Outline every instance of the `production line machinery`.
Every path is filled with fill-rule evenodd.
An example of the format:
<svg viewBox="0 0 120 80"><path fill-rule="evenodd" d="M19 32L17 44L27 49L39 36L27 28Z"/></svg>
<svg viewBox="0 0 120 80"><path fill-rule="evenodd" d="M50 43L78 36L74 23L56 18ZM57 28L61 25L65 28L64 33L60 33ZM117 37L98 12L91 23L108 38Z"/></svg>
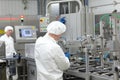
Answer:
<svg viewBox="0 0 120 80"><path fill-rule="evenodd" d="M92 37L88 36L87 35L86 39L85 39L81 42L78 42L76 45L76 42L70 42L70 44L67 44L63 46L69 48L69 52L73 52L71 51L72 49L70 48L73 48L80 47L76 49L80 49L75 52L75 54L71 54L70 60L71 64L71 67L66 71L65 72L66 75L69 75L78 77L82 78L86 80L119 80L120 77L119 72L119 56L112 51L107 50L106 41L104 43L104 39L101 37L100 36L98 41L95 41L96 40L98 39L93 39ZM95 43L95 44L96 45L91 45L91 41L94 40L93 44L94 44L94 41ZM100 42L101 44L98 43ZM108 47L110 47L109 45ZM82 43L82 46L81 44Z"/></svg>
<svg viewBox="0 0 120 80"><path fill-rule="evenodd" d="M66 79L74 78L70 76L78 77L84 80L114 80L118 80L119 78L119 64L118 66L119 60L117 55L112 55L112 59L109 52L109 56L104 53L106 51L101 51L103 50L101 46L98 42L94 41L97 40L89 36L85 37L87 38L80 40L82 41L77 41L71 42L73 41L68 42L67 41L65 45L64 43L64 46L70 54L71 55L69 59L70 59L71 65L69 69L64 72L65 76ZM34 53L34 43L27 43L29 44L25 44L25 56L20 55L22 56L20 57L16 56L18 60L22 61L22 63L18 64L18 67L23 66L21 70L19 67L20 72L22 70L24 71L22 75L19 73L19 79L22 80L36 80L36 68L34 59L33 55L34 57L33 51ZM90 46L92 39L93 41L94 39L93 44L95 42L97 43L93 46L94 45L91 45ZM104 43L105 42L101 42L101 41L105 41L104 40L100 38L100 39L100 43ZM21 78L20 76L24 77L25 78ZM97 47L94 47L95 45ZM14 60L13 58L12 60ZM114 66L115 64L115 68ZM61 44L61 41L60 42ZM105 54L102 54L103 53Z"/></svg>
<svg viewBox="0 0 120 80"><path fill-rule="evenodd" d="M74 35L70 36L68 35L70 35L67 31L66 35L62 36L62 38L61 41L59 41L63 48L64 52L69 52L71 56L70 56L69 60L70 58L71 65L69 69L64 72L65 78L66 79L70 79L74 77L78 77L84 80L119 80L119 68L120 70L119 63L119 55L117 55L112 45L117 43L114 43L115 40L115 36L114 39L110 41L106 41L105 40L103 36L104 35L101 35L97 37L93 38L95 37L88 35L83 37L79 37L83 34L78 33L76 37L76 31L72 32L70 31L70 33L74 33ZM22 75L19 73L19 79L22 80L36 80L36 67L34 59L34 43L32 44L30 44L36 40L36 30L35 26L15 26L16 35L17 47L15 48L19 49L20 52L21 50L22 56L14 59L14 58L11 60L15 60L17 59L22 61L22 63L18 65L18 67L22 66L22 69L18 69L21 71L21 70L23 71ZM112 47L112 49L106 50L109 48L107 47ZM69 18L68 14L67 16L66 14L66 21L68 17ZM22 49L25 48L24 52L22 52ZM79 27L75 27L77 28L74 30L79 30L81 29L76 29ZM44 27L41 27L44 32ZM74 19L76 20L75 22L80 20ZM66 24L70 24L69 25L71 24L67 22ZM69 26L70 30L72 30L71 28L70 28ZM64 40L63 42L62 40L63 38ZM110 42L112 43L110 44L109 42ZM29 42L28 44L26 43ZM25 47L20 47L23 46ZM22 79L21 76L23 77ZM73 15L72 13L71 15ZM73 26L72 28L74 28ZM77 31L79 32L81 31ZM116 35L112 35L114 36ZM64 18L64 15L63 16ZM68 30L69 32L69 29ZM119 43L118 44L119 46ZM107 54L108 53L110 54Z"/></svg>
<svg viewBox="0 0 120 80"><path fill-rule="evenodd" d="M17 74L18 74L18 80L37 80L36 77L37 79L36 74L36 69L35 62L33 58L30 58L30 57L33 52L32 52L33 49L30 50L32 51L29 50L26 48L26 52L27 54L28 53L28 55L26 54L25 56L24 57L23 53L19 53L15 55L13 52L13 58L6 58L5 55L5 46L4 42L0 41L0 80L6 80L6 67L10 68L9 69L10 74L9 79L10 80L14 80L12 76L16 75ZM31 48L35 47L34 46L34 45L29 43L29 46L31 46ZM30 55L29 52L29 51L32 53ZM26 46L28 46L27 43ZM17 69L17 73L16 72Z"/></svg>

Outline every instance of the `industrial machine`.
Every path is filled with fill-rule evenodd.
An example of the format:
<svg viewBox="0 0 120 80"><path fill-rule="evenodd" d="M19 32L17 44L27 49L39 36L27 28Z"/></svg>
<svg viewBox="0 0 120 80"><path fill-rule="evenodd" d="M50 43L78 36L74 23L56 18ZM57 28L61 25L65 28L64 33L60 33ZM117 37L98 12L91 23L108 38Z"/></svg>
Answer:
<svg viewBox="0 0 120 80"><path fill-rule="evenodd" d="M70 59L71 63L72 63L70 69L69 69L64 73L71 75L73 75L77 77L84 78L86 80L119 80L119 55L120 51L119 50L120 46L119 45L119 18L114 14L113 13L111 17L110 15L107 19L109 19L110 22L106 22L110 24L109 25L105 25L107 24L101 19L100 20L100 34L95 36L88 35L84 37L81 37L80 41L81 45L80 46L76 45L77 48L77 46L79 47L77 51L80 54L76 56L74 56L72 55ZM71 43L65 45L72 46L73 46L73 43L69 42ZM83 53L84 57L82 57L82 55ZM81 60L81 56L82 58Z"/></svg>
<svg viewBox="0 0 120 80"><path fill-rule="evenodd" d="M17 19L14 19L16 20L10 19L10 21L4 20L0 22L1 29L4 33L4 27L8 25L9 25L13 26L14 30L14 34L12 35L15 41L15 49L18 54L19 55L15 55L17 56L13 58L6 59L5 54L5 46L4 42L0 42L0 70L1 68L0 72L0 76L1 80L6 80L6 61L10 60L8 61L10 61L9 68L10 66L10 72L11 74L10 79L12 79L12 76L15 74L14 71L17 66L18 76L18 80L27 80L27 79L29 80L28 77L29 74L26 74L29 72L26 72L30 69L26 67L31 66L29 65L28 65L27 61L30 62L30 59L27 58L30 57L26 55L27 53L25 55L25 48L26 50L25 46L26 44L30 44L35 43L36 40L38 36L42 35L41 34L39 30L39 16L30 16L24 15L24 20L23 18L21 23L21 18L20 20L19 15L16 16L0 16L0 17L7 18L5 17L10 18L8 17L13 18L13 17ZM0 33L0 35L3 35L3 33ZM19 56L21 57L18 58L18 56Z"/></svg>
<svg viewBox="0 0 120 80"><path fill-rule="evenodd" d="M120 56L119 54L120 52L119 47L120 49L119 43L120 45L119 39L120 41L120 29L119 27L120 21L116 14L109 15L104 15L100 18L99 25L99 34L95 32L94 21L94 14L87 9L89 9L86 2L83 3L83 0L63 0L59 1L50 1L46 6L46 16L43 16L39 18L40 19L36 21L31 20L30 22L25 22L21 24L13 24L19 26L14 26L15 32L15 47L18 53L20 53L22 57L21 58L22 62L18 65L19 70L23 73L19 73L19 78L22 80L36 80L36 67L34 59L34 48L35 44L34 44L37 38L45 33L46 33L46 29L48 24L52 21L57 20L63 23L67 26L67 31L63 34L61 38L58 42L59 44L63 49L65 53L69 53L70 55L69 59L71 64L70 68L64 72L64 78L67 79L72 79L76 77L79 77L80 79L87 80L119 80L120 65L119 64L120 60ZM3 49L0 48L1 53L4 53ZM108 24L106 24L106 17L107 18ZM0 56L1 59L5 56ZM32 24L31 25L32 22L36 22ZM0 54L0 55L4 55L5 54ZM83 4L86 3L85 5Z"/></svg>
<svg viewBox="0 0 120 80"><path fill-rule="evenodd" d="M88 12L88 8L87 5L83 6L82 4L84 4L79 0L67 0L65 1L51 1L51 2L47 4L46 11L46 18L49 18L49 21L58 20L65 24L67 26L67 30L63 35L60 40L59 43L61 45L65 52L69 52L71 56L70 57L71 66L68 70L64 72L67 76L69 75L78 77L82 78L86 80L119 80L119 51L120 53L119 48L120 48L119 43L119 26L118 28L119 22L119 17L118 19L115 15L109 16L109 25L105 25L105 23L103 19L100 19L99 23L100 25L100 34L95 34L95 30L93 26L94 26L93 22L94 18L92 12ZM58 7L57 11L56 13L52 12Z"/></svg>
<svg viewBox="0 0 120 80"><path fill-rule="evenodd" d="M14 29L15 27L15 32L16 36L15 34L16 42L23 42L21 43L26 42L35 42L36 38L37 38L36 31L36 27L34 26L15 26Z"/></svg>
<svg viewBox="0 0 120 80"><path fill-rule="evenodd" d="M25 75L23 79L22 77L22 80L30 80L31 79L32 80L37 78L36 75L36 68L34 60L34 45L37 38L36 27L34 26L25 25L21 25L19 26L15 26L15 32L16 36L15 34L16 42L16 44L18 48L16 49L20 50L18 52L24 57L23 61L27 64L24 64L24 67L22 64L24 63L22 63L20 67L19 65L19 69L22 70L20 68L25 69L27 70L23 71L22 75Z"/></svg>
<svg viewBox="0 0 120 80"><path fill-rule="evenodd" d="M90 12L87 13L87 9L88 8L84 9L85 7L81 1L79 0L67 0L63 1L52 1L47 4L46 9L46 18L49 19L49 22L56 20L57 20L63 23L67 26L67 30L63 35L58 43L60 44L65 52L69 52L71 56L70 57L71 67L65 73L65 75L71 75L82 78L88 80L89 80L90 75L89 74L89 61L88 56L89 58L88 50L90 51L92 43L91 37L94 35L93 18L93 14ZM80 68L81 70L81 71L79 70ZM82 71L83 68L83 73ZM54 12L55 11L57 12ZM81 67L82 66L84 67Z"/></svg>

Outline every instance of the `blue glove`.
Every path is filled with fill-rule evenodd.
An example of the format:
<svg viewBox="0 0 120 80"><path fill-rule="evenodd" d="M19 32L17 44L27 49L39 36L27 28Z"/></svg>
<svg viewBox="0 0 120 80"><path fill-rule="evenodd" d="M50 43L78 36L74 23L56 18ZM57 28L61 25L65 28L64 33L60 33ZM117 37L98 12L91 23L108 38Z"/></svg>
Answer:
<svg viewBox="0 0 120 80"><path fill-rule="evenodd" d="M70 53L69 52L65 52L65 56L68 58L70 58Z"/></svg>
<svg viewBox="0 0 120 80"><path fill-rule="evenodd" d="M63 23L64 25L66 22L65 17L62 17L62 19L61 17L59 21Z"/></svg>

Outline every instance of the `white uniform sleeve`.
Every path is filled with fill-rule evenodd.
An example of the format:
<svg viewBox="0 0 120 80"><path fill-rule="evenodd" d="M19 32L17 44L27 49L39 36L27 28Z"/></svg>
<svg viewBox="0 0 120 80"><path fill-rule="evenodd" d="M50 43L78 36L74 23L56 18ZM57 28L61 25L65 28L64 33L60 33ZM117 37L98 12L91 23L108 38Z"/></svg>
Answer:
<svg viewBox="0 0 120 80"><path fill-rule="evenodd" d="M0 41L5 41L4 37L2 35L0 38Z"/></svg>
<svg viewBox="0 0 120 80"><path fill-rule="evenodd" d="M68 69L70 67L70 63L68 58L64 56L66 55L64 54L63 50L59 47L55 48L54 51L52 51L54 55L55 53L55 57L54 58L57 65L59 69L63 71L64 70Z"/></svg>

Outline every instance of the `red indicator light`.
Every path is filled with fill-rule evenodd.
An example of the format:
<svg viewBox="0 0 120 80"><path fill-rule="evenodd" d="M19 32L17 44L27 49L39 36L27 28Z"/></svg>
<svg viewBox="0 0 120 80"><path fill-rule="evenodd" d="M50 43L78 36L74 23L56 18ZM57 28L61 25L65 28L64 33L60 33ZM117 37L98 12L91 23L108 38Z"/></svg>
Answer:
<svg viewBox="0 0 120 80"><path fill-rule="evenodd" d="M24 18L24 16L19 16L22 18Z"/></svg>

